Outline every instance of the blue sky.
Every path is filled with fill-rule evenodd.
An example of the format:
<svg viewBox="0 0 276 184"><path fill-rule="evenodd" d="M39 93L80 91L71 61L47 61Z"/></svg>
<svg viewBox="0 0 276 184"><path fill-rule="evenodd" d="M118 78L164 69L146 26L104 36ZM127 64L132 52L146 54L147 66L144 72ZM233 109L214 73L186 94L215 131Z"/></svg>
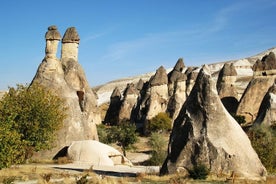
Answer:
<svg viewBox="0 0 276 184"><path fill-rule="evenodd" d="M30 83L45 54L45 41L44 36L48 26L56 25L63 36L67 27L76 27L81 39L79 47L79 62L85 70L87 78L91 86L98 85L116 79L153 71L162 65L168 68L173 67L179 57L183 57L186 66L199 66L203 64L223 61L251 56L270 48L276 46L276 23L276 0L195 0L191 1L181 0L78 0L49 0L45 1L39 0L34 1L28 0L2 0L0 4L1 8L0 15L0 50L0 89L4 90L13 85Z"/></svg>

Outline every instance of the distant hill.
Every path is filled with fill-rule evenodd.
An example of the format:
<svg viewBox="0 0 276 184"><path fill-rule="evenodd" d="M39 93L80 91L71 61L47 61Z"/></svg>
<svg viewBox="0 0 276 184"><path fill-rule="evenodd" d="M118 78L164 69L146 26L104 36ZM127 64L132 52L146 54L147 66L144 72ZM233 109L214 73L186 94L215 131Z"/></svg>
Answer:
<svg viewBox="0 0 276 184"><path fill-rule="evenodd" d="M253 75L253 72L251 68L257 59L261 59L264 56L270 52L272 52L276 53L276 47L274 47L269 49L258 54L241 59L236 60L232 60L216 63L208 64L212 72L213 76L217 77L217 75L219 71L225 63L234 63L235 66L238 74L238 82L240 82L240 91L243 91L244 89L247 85L249 81L247 79L248 77ZM149 73L148 73L130 77L128 77L111 81L105 84L93 87L93 90L97 93L98 97L98 104L100 105L104 103L109 102L109 99L114 88L117 87L122 91L123 91L128 83L136 83L141 79L145 81L149 80L149 78L156 72L154 71ZM172 68L167 69L167 73L168 72L172 70ZM188 67L190 66L185 66ZM200 67L202 66L197 66Z"/></svg>

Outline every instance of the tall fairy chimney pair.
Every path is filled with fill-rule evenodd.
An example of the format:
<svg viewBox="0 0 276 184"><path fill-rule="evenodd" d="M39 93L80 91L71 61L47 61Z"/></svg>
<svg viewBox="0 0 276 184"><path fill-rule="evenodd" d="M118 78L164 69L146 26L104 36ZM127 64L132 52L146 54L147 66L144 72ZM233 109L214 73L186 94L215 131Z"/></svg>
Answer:
<svg viewBox="0 0 276 184"><path fill-rule="evenodd" d="M71 27L67 29L62 39L61 58L61 60L65 58L71 58L75 60L78 60L78 48L80 39L75 27ZM52 58L56 58L56 55L59 41L61 40L61 36L55 25L48 27L48 30L45 35L46 42L46 46L45 51L46 57Z"/></svg>

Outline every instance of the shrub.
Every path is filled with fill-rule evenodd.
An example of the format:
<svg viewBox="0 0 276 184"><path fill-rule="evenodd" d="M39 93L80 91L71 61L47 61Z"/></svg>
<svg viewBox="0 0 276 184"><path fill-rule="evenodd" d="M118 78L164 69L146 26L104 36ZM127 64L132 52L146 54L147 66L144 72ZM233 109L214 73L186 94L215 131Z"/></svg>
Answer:
<svg viewBox="0 0 276 184"><path fill-rule="evenodd" d="M267 127L260 125L262 126L256 126L250 129L248 133L249 138L251 141L252 147L254 148L260 159L263 164L269 172L275 172L276 170L276 130L269 127Z"/></svg>
<svg viewBox="0 0 276 184"><path fill-rule="evenodd" d="M233 114L231 114L234 119L239 123L237 124L241 124L239 125L246 123L245 116Z"/></svg>
<svg viewBox="0 0 276 184"><path fill-rule="evenodd" d="M153 132L150 137L148 143L151 148L152 148L152 154L150 159L149 160L149 164L152 165L162 165L166 157L167 143L165 137L167 137L163 134L157 133L158 132Z"/></svg>
<svg viewBox="0 0 276 184"><path fill-rule="evenodd" d="M103 124L99 124L101 125L97 125L97 130L100 143L101 142L107 144L109 143L108 136L108 128Z"/></svg>
<svg viewBox="0 0 276 184"><path fill-rule="evenodd" d="M151 132L155 132L160 131L158 132L167 131L171 130L171 127L172 121L168 114L163 112L162 112L158 114L150 120L149 121L148 126L148 130Z"/></svg>
<svg viewBox="0 0 276 184"><path fill-rule="evenodd" d="M120 125L109 127L107 137L108 143L116 143L120 146L121 146L124 156L126 156L126 149L130 148L130 146L137 142L138 138L136 132L136 126L133 124L128 123L130 122L123 122L119 124Z"/></svg>
<svg viewBox="0 0 276 184"><path fill-rule="evenodd" d="M209 173L209 171L206 166L202 164L198 164L197 166L196 164L192 170L189 170L190 177L194 179L206 179Z"/></svg>
<svg viewBox="0 0 276 184"><path fill-rule="evenodd" d="M7 94L3 96L0 102L0 124L7 123L9 128L1 131L11 131L14 135L14 141L13 146L9 147L8 143L3 143L15 152L19 152L20 149L24 149L25 159L31 158L33 151L38 151L47 149L51 148L52 144L55 139L55 133L62 125L62 123L66 116L66 109L64 105L64 101L55 95L52 91L48 90L38 84L34 84L28 88L28 86L18 85L17 88L10 88ZM17 143L19 138L22 143Z"/></svg>

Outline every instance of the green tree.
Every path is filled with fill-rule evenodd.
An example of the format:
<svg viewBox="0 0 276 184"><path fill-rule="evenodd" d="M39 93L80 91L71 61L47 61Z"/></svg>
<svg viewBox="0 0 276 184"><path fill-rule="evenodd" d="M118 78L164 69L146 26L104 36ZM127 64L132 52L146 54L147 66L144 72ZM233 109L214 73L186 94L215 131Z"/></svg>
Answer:
<svg viewBox="0 0 276 184"><path fill-rule="evenodd" d="M8 167L12 165L12 164L16 164L20 163L24 161L24 142L21 142L21 138L20 134L16 131L11 129L10 122L6 122L0 121L0 169Z"/></svg>
<svg viewBox="0 0 276 184"><path fill-rule="evenodd" d="M276 170L276 130L269 127L264 126L260 125L261 126L256 126L251 128L247 134L248 134L249 138L251 141L252 147L254 148L260 159L263 164L269 172L275 172Z"/></svg>
<svg viewBox="0 0 276 184"><path fill-rule="evenodd" d="M167 113L162 112L158 114L150 120L149 120L148 124L148 128L147 129L151 132L155 132L160 131L158 132L167 131L171 130L172 119L169 117Z"/></svg>
<svg viewBox="0 0 276 184"><path fill-rule="evenodd" d="M149 160L149 164L152 165L162 165L166 157L167 151L167 144L168 144L165 138L166 137L168 137L168 135L166 135L163 133L161 134L156 132L152 132L150 137L148 143L152 150L151 158Z"/></svg>
<svg viewBox="0 0 276 184"><path fill-rule="evenodd" d="M130 146L137 142L138 138L136 132L136 126L133 124L128 123L130 122L123 122L116 126L111 126L108 130L107 138L109 143L116 143L120 146L121 146L124 156L126 156L126 149L130 148Z"/></svg>
<svg viewBox="0 0 276 184"><path fill-rule="evenodd" d="M9 123L10 130L15 131L19 135L21 140L24 144L25 156L25 160L31 157L33 151L38 151L47 149L51 148L52 144L56 138L55 133L62 125L62 123L66 116L66 109L67 109L64 105L64 100L63 100L57 96L51 91L37 84L33 84L31 87L21 85L17 85L17 88L10 88L8 92L2 99L0 102L0 122L4 122Z"/></svg>

